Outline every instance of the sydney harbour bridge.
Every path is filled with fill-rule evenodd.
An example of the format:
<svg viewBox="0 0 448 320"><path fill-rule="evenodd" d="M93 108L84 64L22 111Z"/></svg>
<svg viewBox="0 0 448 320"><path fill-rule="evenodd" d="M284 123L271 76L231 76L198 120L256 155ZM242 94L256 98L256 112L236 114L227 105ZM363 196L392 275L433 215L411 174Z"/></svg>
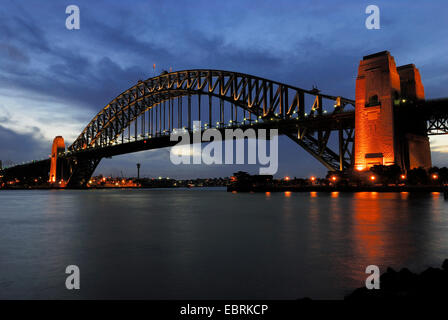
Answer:
<svg viewBox="0 0 448 320"><path fill-rule="evenodd" d="M229 71L204 69L164 72L160 75L137 83L107 104L89 123L74 142L66 150L63 137L55 137L50 158L0 169L0 185L17 182L27 185L46 183L72 188L85 187L101 159L134 152L172 146L178 143L170 140L170 133L181 130L192 132L194 119L202 122L202 130L215 128L221 131L230 128L255 128L278 129L279 134L285 135L310 154L330 171L364 170L376 164L386 165L397 164L404 170L431 166L428 135L448 134L448 98L432 100L425 99L419 72L414 65L395 67L394 57L385 51L364 57L359 66L355 100L322 93L318 89L307 90L251 75Z"/></svg>

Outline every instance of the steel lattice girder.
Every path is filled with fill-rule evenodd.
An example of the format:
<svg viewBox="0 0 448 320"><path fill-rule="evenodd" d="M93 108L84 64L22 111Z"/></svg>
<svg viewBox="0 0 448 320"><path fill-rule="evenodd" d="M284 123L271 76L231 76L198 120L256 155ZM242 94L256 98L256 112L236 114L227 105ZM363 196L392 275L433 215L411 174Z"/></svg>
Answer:
<svg viewBox="0 0 448 320"><path fill-rule="evenodd" d="M427 121L427 135L433 135L448 134L448 98L443 98L439 99L432 99L428 100L418 101L411 105L404 105L406 112L413 113L418 117Z"/></svg>
<svg viewBox="0 0 448 320"><path fill-rule="evenodd" d="M448 134L448 117L439 117L437 118L429 119L428 122L428 128L427 126L428 135L433 135Z"/></svg>

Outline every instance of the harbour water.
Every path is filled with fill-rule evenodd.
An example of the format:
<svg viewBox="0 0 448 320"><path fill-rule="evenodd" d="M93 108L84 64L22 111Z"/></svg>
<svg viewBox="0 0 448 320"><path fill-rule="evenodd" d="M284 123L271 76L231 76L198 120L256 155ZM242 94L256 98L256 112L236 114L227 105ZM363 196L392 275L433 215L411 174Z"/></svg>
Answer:
<svg viewBox="0 0 448 320"><path fill-rule="evenodd" d="M444 258L448 258L448 203L441 193L414 194L410 193L379 193L375 192L341 193L308 192L304 193L229 193L222 189L207 189L59 190L8 190L0 192L0 298L5 299L81 299L295 299L305 297L328 299L338 299L365 283L365 267L374 263L383 273L388 266L398 269L405 266L417 273L430 266L439 267ZM81 273L81 290L66 290L67 265L78 265Z"/></svg>

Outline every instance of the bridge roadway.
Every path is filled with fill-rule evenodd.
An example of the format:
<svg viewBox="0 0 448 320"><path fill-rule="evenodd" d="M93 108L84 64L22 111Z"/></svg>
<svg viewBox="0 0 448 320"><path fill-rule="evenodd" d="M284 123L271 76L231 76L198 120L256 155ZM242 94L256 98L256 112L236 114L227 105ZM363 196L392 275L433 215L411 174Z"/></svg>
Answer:
<svg viewBox="0 0 448 320"><path fill-rule="evenodd" d="M343 129L354 129L354 111L345 111L338 113L308 116L302 119L283 119L274 117L266 118L257 123L236 124L215 128L221 132L223 139L225 136L224 129L235 129L239 128L245 130L250 128L257 129L278 129L279 134L292 136L297 135L298 130L307 130L311 132L318 130L333 131ZM133 140L128 142L112 144L105 146L96 147L92 146L78 151L67 151L58 155L60 159L94 159L108 158L129 153L162 148L169 147L176 145L179 141L170 141L170 133L165 133L151 138L147 137ZM50 158L42 160L33 161L0 170L0 175L6 183L8 180L27 181L38 183L45 183L48 179L48 174L50 167Z"/></svg>

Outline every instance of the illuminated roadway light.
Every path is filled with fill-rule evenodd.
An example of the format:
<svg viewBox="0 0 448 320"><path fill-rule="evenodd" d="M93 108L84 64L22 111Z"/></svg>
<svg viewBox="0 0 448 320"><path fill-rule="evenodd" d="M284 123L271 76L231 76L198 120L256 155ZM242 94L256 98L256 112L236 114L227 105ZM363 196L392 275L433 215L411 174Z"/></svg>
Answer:
<svg viewBox="0 0 448 320"><path fill-rule="evenodd" d="M403 173L401 176L402 181L403 180L407 178L406 177Z"/></svg>
<svg viewBox="0 0 448 320"><path fill-rule="evenodd" d="M317 179L313 176L311 176L310 179L311 181L315 181Z"/></svg>
<svg viewBox="0 0 448 320"><path fill-rule="evenodd" d="M371 177L370 175L370 180L374 181L376 178L376 177L372 175Z"/></svg>
<svg viewBox="0 0 448 320"><path fill-rule="evenodd" d="M331 180L336 181L337 179L337 177L336 176L332 176L331 179Z"/></svg>
<svg viewBox="0 0 448 320"><path fill-rule="evenodd" d="M438 180L438 175L437 174L433 174L432 177L432 179L436 180L437 178Z"/></svg>

